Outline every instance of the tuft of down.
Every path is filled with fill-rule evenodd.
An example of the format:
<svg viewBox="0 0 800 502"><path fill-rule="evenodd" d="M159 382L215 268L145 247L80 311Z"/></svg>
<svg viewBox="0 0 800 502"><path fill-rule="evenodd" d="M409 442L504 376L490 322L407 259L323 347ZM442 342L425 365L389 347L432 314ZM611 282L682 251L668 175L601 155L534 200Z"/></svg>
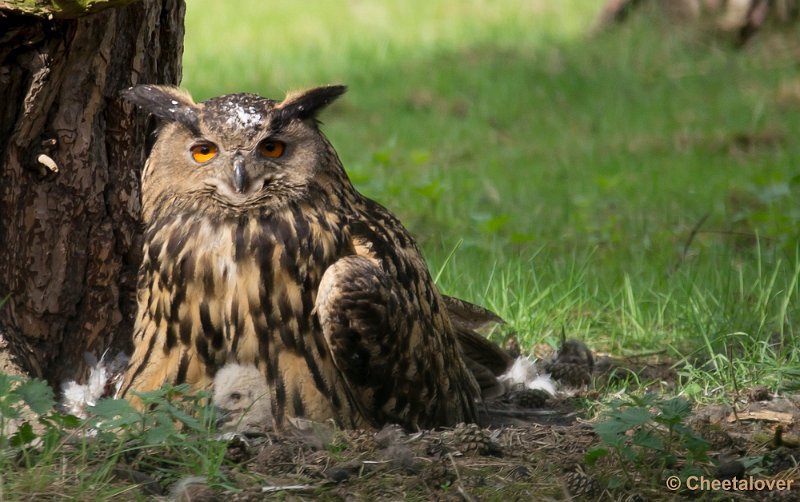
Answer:
<svg viewBox="0 0 800 502"><path fill-rule="evenodd" d="M98 361L94 355L88 353L83 356L89 366L89 376L85 384L79 384L74 379L62 383L62 399L60 405L63 411L80 418L87 418L87 408L95 405L101 397L115 397L122 382L122 376L128 364L129 359L127 355L121 352L109 360L107 350Z"/></svg>
<svg viewBox="0 0 800 502"><path fill-rule="evenodd" d="M552 396L556 396L556 384L551 378L549 374L542 373L536 363L536 361L524 356L519 356L513 363L506 372L501 375L498 379L503 383L507 391L522 388L542 390L546 392Z"/></svg>

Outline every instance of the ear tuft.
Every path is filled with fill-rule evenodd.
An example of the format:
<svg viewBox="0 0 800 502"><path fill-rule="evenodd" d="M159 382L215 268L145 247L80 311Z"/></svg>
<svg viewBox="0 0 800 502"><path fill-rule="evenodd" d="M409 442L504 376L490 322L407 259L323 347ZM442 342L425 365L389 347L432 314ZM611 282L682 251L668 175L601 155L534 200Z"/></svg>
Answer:
<svg viewBox="0 0 800 502"><path fill-rule="evenodd" d="M177 122L185 126L194 134L199 135L198 116L198 107L187 93L175 87L156 85L138 85L122 91L120 96L162 120L169 122Z"/></svg>
<svg viewBox="0 0 800 502"><path fill-rule="evenodd" d="M286 121L296 118L303 120L316 117L319 112L347 91L347 87L343 85L329 85L289 94L277 107L281 112L281 118Z"/></svg>

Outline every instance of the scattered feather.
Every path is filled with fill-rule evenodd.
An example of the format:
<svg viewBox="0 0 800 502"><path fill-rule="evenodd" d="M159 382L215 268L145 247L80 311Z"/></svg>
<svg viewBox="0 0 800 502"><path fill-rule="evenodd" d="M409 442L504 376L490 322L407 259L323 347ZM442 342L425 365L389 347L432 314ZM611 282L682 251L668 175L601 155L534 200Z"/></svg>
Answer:
<svg viewBox="0 0 800 502"><path fill-rule="evenodd" d="M540 372L537 361L524 356L518 356L506 372L498 378L503 383L507 390L522 388L541 390L545 391L552 396L556 395L556 383L551 379L549 374Z"/></svg>
<svg viewBox="0 0 800 502"><path fill-rule="evenodd" d="M109 352L105 351L99 360L92 354L88 353L84 355L85 360L89 366L89 376L85 384L80 384L73 380L62 383L62 398L60 406L63 411L80 418L87 418L87 408L95 405L100 398L116 396L121 385L123 376L129 360L128 356L121 352L117 353L113 359L107 360Z"/></svg>

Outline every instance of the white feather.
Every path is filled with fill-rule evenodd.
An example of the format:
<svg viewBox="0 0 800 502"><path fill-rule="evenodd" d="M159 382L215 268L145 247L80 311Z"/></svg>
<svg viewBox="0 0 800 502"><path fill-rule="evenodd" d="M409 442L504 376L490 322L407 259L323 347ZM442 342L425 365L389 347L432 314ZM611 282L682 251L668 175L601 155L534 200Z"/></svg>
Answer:
<svg viewBox="0 0 800 502"><path fill-rule="evenodd" d="M119 353L110 361L106 362L107 350L99 360L92 354L85 354L85 359L90 367L89 376L85 384L80 384L73 380L62 383L62 395L61 408L66 412L80 418L87 418L87 408L96 404L98 400L104 396L108 384L112 382L116 395L122 380L122 373L128 364L128 357L123 353Z"/></svg>
<svg viewBox="0 0 800 502"><path fill-rule="evenodd" d="M507 390L511 390L517 388L523 388L544 390L554 397L557 391L555 383L551 378L549 374L540 373L535 360L524 356L519 356L505 373L500 376L499 380L503 383Z"/></svg>

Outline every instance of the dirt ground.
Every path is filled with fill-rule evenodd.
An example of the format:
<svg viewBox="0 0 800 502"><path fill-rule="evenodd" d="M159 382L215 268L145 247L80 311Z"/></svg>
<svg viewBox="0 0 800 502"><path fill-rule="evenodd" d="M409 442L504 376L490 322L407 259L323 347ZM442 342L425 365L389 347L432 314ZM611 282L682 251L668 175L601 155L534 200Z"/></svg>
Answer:
<svg viewBox="0 0 800 502"><path fill-rule="evenodd" d="M16 362L8 349L8 342L5 335L1 329L0 332L0 372L11 375L25 376L25 374L18 364Z"/></svg>
<svg viewBox="0 0 800 502"><path fill-rule="evenodd" d="M601 444L591 421L584 418L585 405L598 393L586 387L568 397L553 398L530 409L490 402L493 426L461 425L450 429L407 433L393 426L379 431L340 431L324 424L299 425L291 434L233 438L226 454L230 462L226 475L236 484L228 489L210 488L198 479L173 487L173 497L182 500L209 500L252 501L275 497L282 500L443 500L448 501L515 500L800 500L800 396L772 396L764 389L753 389L736 400L736 406L714 405L696 407L685 423L708 442L708 459L695 462L709 481L752 476L760 480L798 480L792 490L688 490L685 486L673 492L665 486L666 479L689 461L680 457L656 479L633 471L611 455L592 465L586 464L586 451ZM637 373L663 386L673 384L675 376L669 363L630 361L624 363L599 360L596 371L604 372L604 365ZM614 479L625 481L615 487Z"/></svg>

